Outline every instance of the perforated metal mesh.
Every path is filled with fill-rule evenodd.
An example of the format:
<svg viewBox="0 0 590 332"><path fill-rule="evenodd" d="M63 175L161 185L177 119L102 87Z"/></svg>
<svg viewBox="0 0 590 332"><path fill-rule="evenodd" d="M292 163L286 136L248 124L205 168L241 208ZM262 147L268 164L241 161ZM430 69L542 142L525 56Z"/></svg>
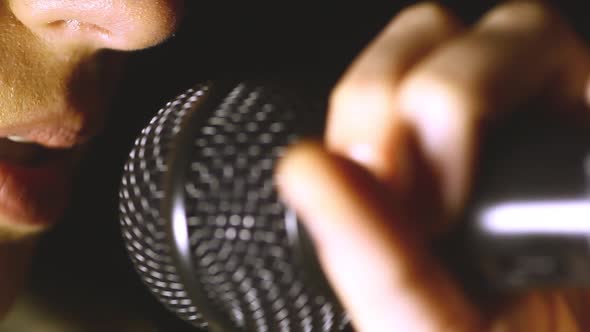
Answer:
<svg viewBox="0 0 590 332"><path fill-rule="evenodd" d="M161 215L161 201L164 197L163 178L168 169L168 154L172 137L179 132L183 120L192 109L193 105L206 93L208 87L202 86L189 90L169 103L154 116L135 141L134 146L124 167L119 204L121 226L126 248L133 263L142 280L165 306L180 317L199 327L206 327L207 323L201 316L192 302L187 296L171 257L170 246L165 230L165 221Z"/></svg>
<svg viewBox="0 0 590 332"><path fill-rule="evenodd" d="M191 154L184 189L188 232L199 284L207 295L209 304L224 313L236 330L251 331L340 331L346 327L348 320L338 304L332 300L306 277L304 266L298 265L293 248L289 244L284 222L286 210L277 197L272 176L275 162L286 146L302 135L321 131L324 104L310 102L290 86L257 82L246 82L235 85L214 107L194 110L201 113L190 151L174 152ZM205 327L207 323L188 297L171 259L165 231L166 222L160 214L160 202L166 195L162 181L168 169L168 154L173 136L177 134L187 114L207 91L207 86L188 91L162 109L144 130L138 139L127 163L120 193L121 222L129 253L144 281L155 295L171 310L196 326Z"/></svg>

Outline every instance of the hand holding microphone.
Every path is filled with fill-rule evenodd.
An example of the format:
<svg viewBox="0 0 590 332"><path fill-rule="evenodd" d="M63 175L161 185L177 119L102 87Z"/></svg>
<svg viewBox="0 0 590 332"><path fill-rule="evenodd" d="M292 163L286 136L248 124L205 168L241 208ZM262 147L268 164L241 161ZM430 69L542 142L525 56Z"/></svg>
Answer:
<svg viewBox="0 0 590 332"><path fill-rule="evenodd" d="M517 1L505 3L487 12L473 26L465 27L443 8L427 4L410 7L398 15L354 62L337 86L330 101L325 148L317 145L303 146L289 153L280 165L280 191L290 205L299 212L312 237L325 272L358 331L514 331L587 330L588 292L585 287L561 287L524 289L499 295L482 304L465 292L466 288L431 247L432 242L459 225L455 224L469 198L478 160L478 141L482 126L523 109L532 100L553 111L547 125L560 125L561 120L573 117L570 105L582 105L587 115L589 59L586 47L554 9L538 2ZM475 256L476 247L456 245L467 258ZM577 165L578 182L584 182L583 163ZM573 175L557 171L552 180ZM535 113L528 113L530 122L540 121ZM490 288L486 282L474 285L484 290ZM527 136L525 122L518 133ZM432 200L433 187L440 192ZM510 137L505 137L505 146L510 146ZM556 136L567 141L573 137ZM584 239L572 245L582 246ZM544 156L542 146L537 156ZM564 216L555 223L565 223ZM364 287L359 287L358 280L363 280ZM419 154L406 153L415 149Z"/></svg>
<svg viewBox="0 0 590 332"><path fill-rule="evenodd" d="M432 249L432 242L446 235L463 208L473 174L480 126L549 89L563 105L580 98L587 74L584 50L565 25L539 4L509 3L490 11L473 30L466 30L442 9L433 5L417 5L400 14L354 63L330 97L325 146L312 142L296 145L280 162L276 177L280 194L290 208L283 206L273 188L274 163L296 136L305 136L306 125L320 123L311 98L298 96L299 87L281 88L274 82L247 82L197 87L166 106L141 135L128 163L121 193L122 223L129 250L145 282L169 308L196 325L216 331L336 331L346 328L349 318L359 331L491 331L500 325L515 331L540 331L554 323L564 327L582 322L575 314L587 307L582 292L528 291L501 305L479 304L465 292L459 276ZM453 244L464 251L463 262L483 276L480 288L488 287L487 281L519 287L548 283L580 286L587 282L587 247L584 229L565 234L533 229L534 236L496 227L454 238ZM505 243L528 264L525 272L519 266L498 264L495 248L506 248ZM565 175L584 181L583 150L562 156L580 167ZM547 269L547 261L534 265L538 257L563 258L565 269ZM323 282L314 260L316 254L335 292L335 299ZM570 193L579 200L583 195L575 185ZM462 239L477 246L457 245ZM308 244L307 228L315 246ZM559 41L562 48L547 48ZM518 147L505 140L505 147Z"/></svg>

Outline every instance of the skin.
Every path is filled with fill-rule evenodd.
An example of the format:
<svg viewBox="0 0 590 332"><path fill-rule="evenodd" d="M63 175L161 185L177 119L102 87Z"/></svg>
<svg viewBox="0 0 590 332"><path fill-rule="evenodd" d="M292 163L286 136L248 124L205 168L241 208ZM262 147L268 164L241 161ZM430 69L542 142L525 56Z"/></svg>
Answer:
<svg viewBox="0 0 590 332"><path fill-rule="evenodd" d="M588 105L589 50L557 11L538 1L510 1L492 9L473 25L465 26L446 9L434 3L419 3L400 12L354 61L332 93L325 142L304 142L292 148L280 162L277 172L279 189L286 202L297 210L314 239L324 270L358 331L466 332L477 331L503 332L516 331L588 331L590 322L586 317L590 306L589 294L583 290L528 291L511 298L498 298L491 302L471 297L427 247L433 238L451 228L470 191L473 165L477 155L479 127L506 112L516 112L521 105L533 100L543 101L545 105L560 105L553 110L555 117L565 117L572 105Z"/></svg>
<svg viewBox="0 0 590 332"><path fill-rule="evenodd" d="M6 312L20 289L37 237L60 218L68 201L71 171L79 152L83 151L87 142L100 131L112 87L123 58L128 51L144 49L159 44L172 34L180 21L182 0L2 0L0 6L0 233L0 316ZM56 172L39 172L40 166L31 162L42 153L59 154L61 171ZM38 144L22 144L10 142L3 138L10 135L22 136Z"/></svg>

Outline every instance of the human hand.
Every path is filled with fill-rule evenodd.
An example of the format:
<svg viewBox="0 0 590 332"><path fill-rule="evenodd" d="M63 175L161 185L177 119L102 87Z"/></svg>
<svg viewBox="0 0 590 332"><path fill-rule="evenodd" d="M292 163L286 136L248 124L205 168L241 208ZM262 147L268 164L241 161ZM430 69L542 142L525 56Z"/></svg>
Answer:
<svg viewBox="0 0 590 332"><path fill-rule="evenodd" d="M474 26L466 27L444 8L431 3L420 3L401 12L359 56L342 78L331 96L325 144L306 142L292 148L280 162L277 174L279 189L285 200L299 213L310 232L325 272L358 331L582 331L590 328L583 312L590 309L590 294L582 290L529 291L492 308L469 297L454 277L429 249L432 239L449 229L469 195L477 153L479 129L498 115L516 110L533 99L540 98L563 109L554 116L567 116L567 106L588 102L588 78L590 59L587 48L555 10L537 1L515 1L502 4L488 12Z"/></svg>

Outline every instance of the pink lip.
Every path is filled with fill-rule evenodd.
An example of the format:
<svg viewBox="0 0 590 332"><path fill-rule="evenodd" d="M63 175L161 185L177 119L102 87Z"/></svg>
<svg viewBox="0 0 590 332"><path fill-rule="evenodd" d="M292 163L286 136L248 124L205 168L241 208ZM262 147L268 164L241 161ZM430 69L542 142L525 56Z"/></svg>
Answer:
<svg viewBox="0 0 590 332"><path fill-rule="evenodd" d="M81 115L64 117L54 117L0 128L0 139L9 136L18 136L26 140L49 148L62 150L55 153L49 152L48 157L52 159L42 161L36 165L21 164L5 160L0 160L0 223L5 223L43 229L59 220L69 202L74 162L74 151L65 150L85 143L92 135L84 125L88 120Z"/></svg>
<svg viewBox="0 0 590 332"><path fill-rule="evenodd" d="M52 224L60 218L68 202L71 186L71 178L72 164L68 157L46 162L39 166L30 166L18 165L13 163L0 161L0 219L12 224L35 226L46 226Z"/></svg>
<svg viewBox="0 0 590 332"><path fill-rule="evenodd" d="M43 229L59 220L69 202L74 166L74 158L78 151L77 147L85 143L100 128L96 121L91 121L88 114L81 112L73 113L69 108L56 113L51 111L47 116L16 123L6 124L0 128L0 138L5 138L9 136L18 136L25 140L50 148L49 151L39 151L40 162L34 165L0 159L0 222Z"/></svg>
<svg viewBox="0 0 590 332"><path fill-rule="evenodd" d="M64 124L54 125L43 125L35 124L35 125L4 128L0 128L0 137L14 136L18 136L37 144L52 148L70 148L88 141L88 136L83 134L81 129Z"/></svg>

